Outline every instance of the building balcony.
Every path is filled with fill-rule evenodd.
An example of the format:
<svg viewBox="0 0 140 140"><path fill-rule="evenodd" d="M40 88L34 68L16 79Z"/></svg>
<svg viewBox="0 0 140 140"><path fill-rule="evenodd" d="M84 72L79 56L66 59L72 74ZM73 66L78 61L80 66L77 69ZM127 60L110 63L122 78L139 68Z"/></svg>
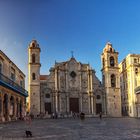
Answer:
<svg viewBox="0 0 140 140"><path fill-rule="evenodd" d="M28 95L28 94L27 90L26 90L18 84L13 81L1 73L0 74L0 85L1 85L9 89L14 91L23 96L27 97Z"/></svg>

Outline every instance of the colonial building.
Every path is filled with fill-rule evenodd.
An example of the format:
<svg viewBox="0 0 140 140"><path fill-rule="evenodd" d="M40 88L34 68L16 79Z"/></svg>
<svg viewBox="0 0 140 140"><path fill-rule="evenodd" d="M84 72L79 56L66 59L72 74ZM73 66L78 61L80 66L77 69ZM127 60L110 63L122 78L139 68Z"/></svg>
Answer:
<svg viewBox="0 0 140 140"><path fill-rule="evenodd" d="M140 101L139 101L137 97L139 97L139 93L136 89L136 93L135 94L135 89L140 86L140 55L132 54L128 54L125 59L119 64L120 70L120 79L121 83L120 85L121 89L122 101L122 111L123 115L127 115L133 117L137 117L138 115L138 110L137 108Z"/></svg>
<svg viewBox="0 0 140 140"><path fill-rule="evenodd" d="M108 116L119 117L121 116L121 102L120 85L120 78L118 62L118 52L116 52L114 48L113 48L111 43L107 43L105 47L101 56L102 62L102 72L103 84L105 89L106 97L106 104L107 114Z"/></svg>
<svg viewBox="0 0 140 140"><path fill-rule="evenodd" d="M139 85L136 89L135 87L136 100L135 105L136 103L136 117L140 118L140 87Z"/></svg>
<svg viewBox="0 0 140 140"><path fill-rule="evenodd" d="M26 103L26 98L28 95L26 90L25 89L25 77L24 73L10 60L0 49L0 121L5 121L16 120L16 119L25 115Z"/></svg>
<svg viewBox="0 0 140 140"><path fill-rule="evenodd" d="M83 112L86 114L96 115L102 111L104 114L106 113L105 96L104 88L101 83L99 79L97 78L95 74L95 70L91 68L89 64L84 64L80 62L79 62L72 56L68 61L57 63L59 62L55 62L54 66L50 69L50 74L48 75L40 75L40 49L39 45L36 40L33 40L29 45L28 51L29 57L29 65L28 63L29 71L29 92L30 112L35 115L42 113L46 113L50 114L53 112L64 113L62 114L73 112L80 113L78 112Z"/></svg>

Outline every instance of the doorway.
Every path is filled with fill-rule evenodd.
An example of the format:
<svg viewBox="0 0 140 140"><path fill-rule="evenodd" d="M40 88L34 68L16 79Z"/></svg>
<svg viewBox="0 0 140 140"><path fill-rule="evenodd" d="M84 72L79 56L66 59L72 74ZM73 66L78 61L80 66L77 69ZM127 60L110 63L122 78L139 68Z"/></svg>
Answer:
<svg viewBox="0 0 140 140"><path fill-rule="evenodd" d="M98 113L102 112L102 104L101 103L97 103L96 106L96 114L100 114Z"/></svg>
<svg viewBox="0 0 140 140"><path fill-rule="evenodd" d="M79 99L77 98L70 98L69 100L70 112L73 111L71 112L79 113Z"/></svg>
<svg viewBox="0 0 140 140"><path fill-rule="evenodd" d="M51 111L51 103L45 103L45 112L49 112L47 113L49 114L53 113Z"/></svg>

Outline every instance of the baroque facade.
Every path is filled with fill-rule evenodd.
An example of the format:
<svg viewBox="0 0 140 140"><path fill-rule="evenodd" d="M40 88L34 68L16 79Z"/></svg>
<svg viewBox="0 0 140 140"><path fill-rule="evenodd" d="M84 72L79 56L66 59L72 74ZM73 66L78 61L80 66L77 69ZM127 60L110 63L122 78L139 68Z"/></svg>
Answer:
<svg viewBox="0 0 140 140"><path fill-rule="evenodd" d="M99 79L97 78L95 74L95 70L91 68L89 64L84 64L80 62L79 62L72 56L68 61L57 63L59 62L55 62L55 65L51 68L50 69L50 74L48 75L40 75L40 50L39 45L36 40L33 40L29 45L28 51L29 53L29 94L30 108L30 112L35 115L37 115L41 113L46 113L51 114L52 112L63 113L63 114L73 112L77 113L82 112L86 114L95 115L101 112L105 113L106 115L105 95L104 88L101 83Z"/></svg>
<svg viewBox="0 0 140 140"><path fill-rule="evenodd" d="M0 121L6 122L5 121L15 120L24 116L26 111L26 98L28 95L27 91L25 89L25 74L9 59L0 49Z"/></svg>
<svg viewBox="0 0 140 140"><path fill-rule="evenodd" d="M74 112L83 112L87 114L95 115L102 111L106 115L114 117L120 117L123 115L127 115L131 117L140 117L140 59L140 55L133 54L129 54L119 65L118 61L118 57L119 53L113 48L111 43L108 42L103 50L101 57L102 65L102 84L95 74L95 70L91 68L89 64L84 64L76 60L73 56L67 61L58 63L59 62L55 62L54 66L50 70L50 75L40 75L40 68L41 67L40 60L40 49L39 45L35 39L29 45L28 51L29 55L29 91L30 112L36 115L42 113L46 113L50 114L53 112L65 113Z"/></svg>

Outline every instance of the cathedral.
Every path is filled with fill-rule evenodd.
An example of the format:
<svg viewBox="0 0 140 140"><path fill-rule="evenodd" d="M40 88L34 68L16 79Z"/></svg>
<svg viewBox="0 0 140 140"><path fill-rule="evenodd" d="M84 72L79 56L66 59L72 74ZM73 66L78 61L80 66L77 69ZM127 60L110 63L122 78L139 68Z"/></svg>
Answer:
<svg viewBox="0 0 140 140"><path fill-rule="evenodd" d="M40 54L41 50L39 45L36 40L32 40L28 48L28 53L29 57L28 62L28 81L29 87L28 85L29 99L29 110L33 115L44 114L51 114L55 112L65 114L73 112L78 113L83 112L87 115L95 116L101 112L105 115L114 116L121 116L121 104L120 87L118 71L119 71L118 62L118 52L115 51L110 43L107 43L103 51L102 56L102 69L103 83L98 79L93 68L89 64L85 64L76 60L77 59L73 56L69 59L63 62L55 62L54 66L50 68L50 73L47 75L41 75L40 72L41 65L40 62Z"/></svg>

